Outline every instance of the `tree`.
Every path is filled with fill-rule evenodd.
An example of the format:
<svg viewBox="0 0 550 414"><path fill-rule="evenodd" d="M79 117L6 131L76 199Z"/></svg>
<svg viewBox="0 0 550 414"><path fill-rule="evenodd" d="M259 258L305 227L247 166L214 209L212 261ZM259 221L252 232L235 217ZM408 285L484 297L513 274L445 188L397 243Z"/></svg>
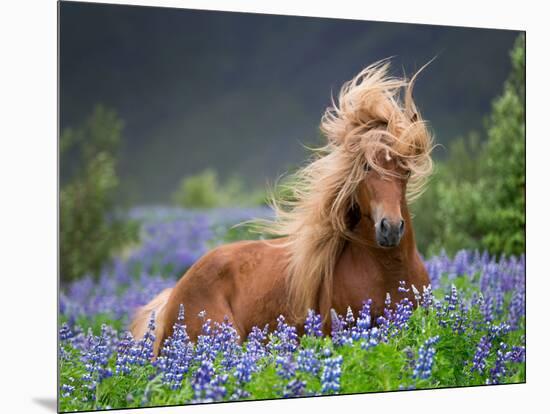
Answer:
<svg viewBox="0 0 550 414"><path fill-rule="evenodd" d="M77 166L72 176L66 184L62 186L60 193L60 274L62 282L73 280L87 273L98 274L115 252L129 242L137 240L138 228L136 223L126 221L117 216L114 210L113 198L118 188L118 178L116 172L116 152L119 147L123 125L114 111L98 106L80 129L68 129L63 132L60 139L61 168L69 167L69 160L76 161Z"/></svg>

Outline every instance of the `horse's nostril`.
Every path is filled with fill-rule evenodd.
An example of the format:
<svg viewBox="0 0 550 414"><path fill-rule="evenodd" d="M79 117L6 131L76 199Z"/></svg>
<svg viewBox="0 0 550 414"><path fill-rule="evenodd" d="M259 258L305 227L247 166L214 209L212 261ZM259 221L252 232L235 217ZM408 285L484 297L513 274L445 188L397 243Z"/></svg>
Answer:
<svg viewBox="0 0 550 414"><path fill-rule="evenodd" d="M387 219L383 218L381 221L381 230L385 233L389 231L390 227L389 223Z"/></svg>
<svg viewBox="0 0 550 414"><path fill-rule="evenodd" d="M404 220L401 220L400 223L399 227L399 231L402 233L404 230L404 224L405 226Z"/></svg>

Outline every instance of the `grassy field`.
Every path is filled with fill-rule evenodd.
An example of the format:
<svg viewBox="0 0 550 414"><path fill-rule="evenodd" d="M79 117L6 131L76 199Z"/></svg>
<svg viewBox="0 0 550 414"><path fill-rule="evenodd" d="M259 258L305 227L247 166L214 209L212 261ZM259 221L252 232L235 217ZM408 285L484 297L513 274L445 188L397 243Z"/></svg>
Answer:
<svg viewBox="0 0 550 414"><path fill-rule="evenodd" d="M404 299L396 308L387 307L384 316L373 322L367 297L360 313L343 315L333 319L331 336L320 335L320 317L312 312L308 317L305 336L298 337L296 330L281 317L274 331L258 326L241 346L237 342L236 333L229 323L213 324L204 313L203 334L195 345L190 343L186 335L184 308L172 337L159 358L151 363L152 328L143 340L135 341L125 330L132 312L165 287L171 286L181 273L208 249L218 244L252 236L245 229L233 228L233 224L250 218L270 215L266 209L226 209L203 212L159 208L132 210L131 215L142 222L142 243L116 259L98 278L87 277L62 287L60 302L60 411L67 411L198 403L215 401L275 398L525 382L525 256L496 258L479 252L462 251L450 259L444 252L425 261L432 281L431 289L416 293L416 304ZM413 289L403 284L402 289Z"/></svg>

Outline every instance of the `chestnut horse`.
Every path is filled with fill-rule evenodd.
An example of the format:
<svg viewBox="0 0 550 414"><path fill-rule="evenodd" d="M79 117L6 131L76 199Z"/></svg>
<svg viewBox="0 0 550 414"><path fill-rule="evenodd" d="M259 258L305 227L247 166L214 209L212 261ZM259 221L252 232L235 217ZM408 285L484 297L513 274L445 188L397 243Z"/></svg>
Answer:
<svg viewBox="0 0 550 414"><path fill-rule="evenodd" d="M408 201L420 194L432 167L431 155L432 139L412 100L412 88L417 74L409 80L388 76L389 64L387 60L370 65L342 87L338 99L323 115L321 126L328 143L314 152L314 159L294 175L292 201L283 202L273 201L275 220L259 223L262 230L276 237L270 240L242 241L220 246L210 251L192 265L172 289L167 289L138 311L130 329L135 338L143 337L153 310L156 317L156 339L154 351L157 356L163 341L171 335L180 304L184 305L187 331L194 341L200 333L203 321L197 314L205 309L208 318L220 322L227 316L243 341L254 326L275 326L276 318L281 314L301 331L308 308L323 315L325 334L330 330L328 318L332 308L341 315L350 307L355 314L367 298L372 299L372 311L374 318L383 313L385 299L388 293L394 303L413 292L405 293L398 290L400 280L419 289L429 284L429 277L417 250Z"/></svg>

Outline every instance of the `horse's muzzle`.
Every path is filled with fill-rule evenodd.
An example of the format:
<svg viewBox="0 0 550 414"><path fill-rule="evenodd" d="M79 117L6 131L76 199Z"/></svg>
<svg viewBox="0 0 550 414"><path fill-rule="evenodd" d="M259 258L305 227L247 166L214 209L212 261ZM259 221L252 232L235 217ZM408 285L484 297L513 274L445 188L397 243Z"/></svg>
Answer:
<svg viewBox="0 0 550 414"><path fill-rule="evenodd" d="M398 246L404 233L405 229L405 224L402 219L394 222L387 219L383 217L375 226L377 243L382 247L394 247Z"/></svg>

